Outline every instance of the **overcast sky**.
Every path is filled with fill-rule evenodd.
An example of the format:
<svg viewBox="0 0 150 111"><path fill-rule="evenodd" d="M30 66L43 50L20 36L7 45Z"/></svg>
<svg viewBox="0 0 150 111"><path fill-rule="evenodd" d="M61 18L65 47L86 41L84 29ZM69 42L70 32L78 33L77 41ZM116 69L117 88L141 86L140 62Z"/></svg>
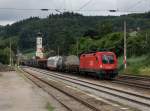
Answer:
<svg viewBox="0 0 150 111"><path fill-rule="evenodd" d="M8 8L27 9L40 9L44 8L53 9L57 9L76 10L80 10L79 12L85 15L119 15L125 12L135 11L140 12L149 11L150 9L150 0L0 0L0 25L4 25L13 23L20 20L31 17L32 16L46 17L51 13L59 13L53 10L45 12L46 11L34 10L20 10L6 9L2 9L4 8ZM116 13L110 13L106 11L112 9L117 9L120 11ZM95 10L96 11L91 11L91 10Z"/></svg>

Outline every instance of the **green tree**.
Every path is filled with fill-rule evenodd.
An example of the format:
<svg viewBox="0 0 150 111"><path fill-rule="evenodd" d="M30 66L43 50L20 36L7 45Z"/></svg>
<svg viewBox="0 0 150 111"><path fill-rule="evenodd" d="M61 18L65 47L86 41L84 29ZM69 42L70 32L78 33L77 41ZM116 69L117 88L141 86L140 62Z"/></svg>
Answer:
<svg viewBox="0 0 150 111"><path fill-rule="evenodd" d="M112 33L113 29L112 23L109 21L102 21L98 24L97 25L97 30L99 34L99 37L101 37L107 34Z"/></svg>

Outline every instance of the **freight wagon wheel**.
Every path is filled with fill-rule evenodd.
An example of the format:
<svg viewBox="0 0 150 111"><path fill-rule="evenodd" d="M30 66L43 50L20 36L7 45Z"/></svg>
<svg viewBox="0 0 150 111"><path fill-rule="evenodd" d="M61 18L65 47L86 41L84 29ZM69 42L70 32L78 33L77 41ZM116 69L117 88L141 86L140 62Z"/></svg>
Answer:
<svg viewBox="0 0 150 111"><path fill-rule="evenodd" d="M110 80L112 80L112 78L110 74L106 74L108 75L105 75L105 79Z"/></svg>
<svg viewBox="0 0 150 111"><path fill-rule="evenodd" d="M80 71L79 73L81 74L79 75L86 76L86 72L84 71Z"/></svg>

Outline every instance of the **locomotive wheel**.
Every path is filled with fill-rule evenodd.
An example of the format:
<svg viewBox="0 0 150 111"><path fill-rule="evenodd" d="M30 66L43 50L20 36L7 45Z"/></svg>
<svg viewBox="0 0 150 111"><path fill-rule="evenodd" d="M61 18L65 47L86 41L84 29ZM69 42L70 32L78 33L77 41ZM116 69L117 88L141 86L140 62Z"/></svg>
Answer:
<svg viewBox="0 0 150 111"><path fill-rule="evenodd" d="M104 74L101 72L96 72L96 73L101 81L102 80L104 79Z"/></svg>

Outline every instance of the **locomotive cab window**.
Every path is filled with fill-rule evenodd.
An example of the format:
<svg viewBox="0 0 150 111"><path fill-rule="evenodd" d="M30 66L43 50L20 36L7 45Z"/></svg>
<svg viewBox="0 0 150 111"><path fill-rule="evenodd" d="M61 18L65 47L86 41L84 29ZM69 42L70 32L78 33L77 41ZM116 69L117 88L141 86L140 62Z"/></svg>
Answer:
<svg viewBox="0 0 150 111"><path fill-rule="evenodd" d="M102 59L103 64L113 64L114 62L114 56L112 55L104 55L103 54Z"/></svg>

